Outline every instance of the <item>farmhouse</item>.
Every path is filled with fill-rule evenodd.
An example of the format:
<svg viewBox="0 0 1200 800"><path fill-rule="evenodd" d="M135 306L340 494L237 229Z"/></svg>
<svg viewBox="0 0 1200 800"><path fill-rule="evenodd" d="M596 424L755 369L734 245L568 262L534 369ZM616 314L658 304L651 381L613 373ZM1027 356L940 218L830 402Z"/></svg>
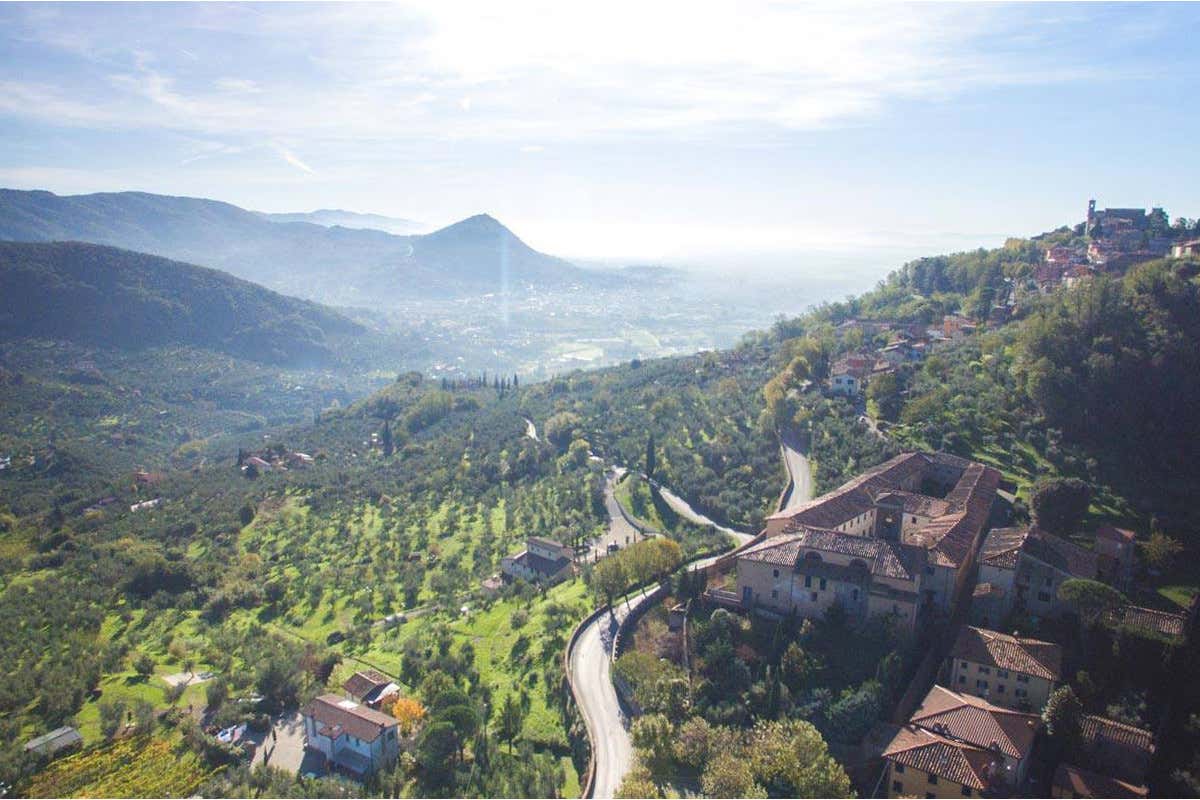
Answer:
<svg viewBox="0 0 1200 800"><path fill-rule="evenodd" d="M1001 706L1026 710L1040 710L1060 680L1063 650L1059 645L970 626L962 626L950 651L947 670L950 686L957 691L979 696Z"/></svg>
<svg viewBox="0 0 1200 800"><path fill-rule="evenodd" d="M572 574L574 553L572 549L555 541L539 537L528 537L526 549L516 555L503 558L501 562L501 572L510 578L542 583L556 583Z"/></svg>
<svg viewBox="0 0 1200 800"><path fill-rule="evenodd" d="M346 772L357 778L362 778L393 762L399 753L398 720L348 699L328 694L316 698L302 709L306 747L324 755L330 765Z"/></svg>

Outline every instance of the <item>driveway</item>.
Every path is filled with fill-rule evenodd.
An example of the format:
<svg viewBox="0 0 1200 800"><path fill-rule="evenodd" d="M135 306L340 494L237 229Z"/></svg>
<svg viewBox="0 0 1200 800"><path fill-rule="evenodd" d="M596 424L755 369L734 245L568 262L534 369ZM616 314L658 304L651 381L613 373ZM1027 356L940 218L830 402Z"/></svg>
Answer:
<svg viewBox="0 0 1200 800"><path fill-rule="evenodd" d="M291 774L324 774L323 758L318 753L306 751L303 720L301 714L297 711L285 714L272 718L274 739L269 731L267 734L255 734L253 738L257 746L251 766L263 763L282 769Z"/></svg>

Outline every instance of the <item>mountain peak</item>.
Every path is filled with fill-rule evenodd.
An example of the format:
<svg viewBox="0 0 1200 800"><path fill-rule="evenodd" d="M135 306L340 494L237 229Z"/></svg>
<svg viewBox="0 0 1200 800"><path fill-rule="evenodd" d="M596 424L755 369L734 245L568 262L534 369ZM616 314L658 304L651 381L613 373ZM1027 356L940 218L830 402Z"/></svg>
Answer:
<svg viewBox="0 0 1200 800"><path fill-rule="evenodd" d="M512 232L500 222L489 214L480 213L451 224L429 235L436 236L443 234L462 235L488 235L497 236L501 235L514 236Z"/></svg>

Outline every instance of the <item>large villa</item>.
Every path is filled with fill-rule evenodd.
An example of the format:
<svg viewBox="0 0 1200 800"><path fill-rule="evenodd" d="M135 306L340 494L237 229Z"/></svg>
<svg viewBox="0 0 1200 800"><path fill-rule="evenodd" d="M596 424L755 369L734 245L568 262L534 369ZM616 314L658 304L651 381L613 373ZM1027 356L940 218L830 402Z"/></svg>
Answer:
<svg viewBox="0 0 1200 800"><path fill-rule="evenodd" d="M947 613L991 522L1000 475L995 469L950 454L909 452L900 455L861 474L837 489L799 507L768 517L762 541L739 554L737 561L737 594L740 605L809 617L819 616L837 602L856 619L894 613L911 629L923 608Z"/></svg>

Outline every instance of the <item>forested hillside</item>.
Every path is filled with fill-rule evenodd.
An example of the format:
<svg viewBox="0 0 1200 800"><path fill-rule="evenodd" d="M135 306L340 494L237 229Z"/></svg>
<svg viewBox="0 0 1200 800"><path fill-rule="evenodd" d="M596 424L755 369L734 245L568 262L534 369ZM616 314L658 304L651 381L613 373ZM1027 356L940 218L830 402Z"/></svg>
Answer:
<svg viewBox="0 0 1200 800"><path fill-rule="evenodd" d="M330 309L275 293L218 271L115 248L79 243L28 243L0 242L0 339L24 337L71 341L79 345L133 350L174 345L198 347L264 363L292 366L329 365L339 360L338 347L377 335Z"/></svg>

